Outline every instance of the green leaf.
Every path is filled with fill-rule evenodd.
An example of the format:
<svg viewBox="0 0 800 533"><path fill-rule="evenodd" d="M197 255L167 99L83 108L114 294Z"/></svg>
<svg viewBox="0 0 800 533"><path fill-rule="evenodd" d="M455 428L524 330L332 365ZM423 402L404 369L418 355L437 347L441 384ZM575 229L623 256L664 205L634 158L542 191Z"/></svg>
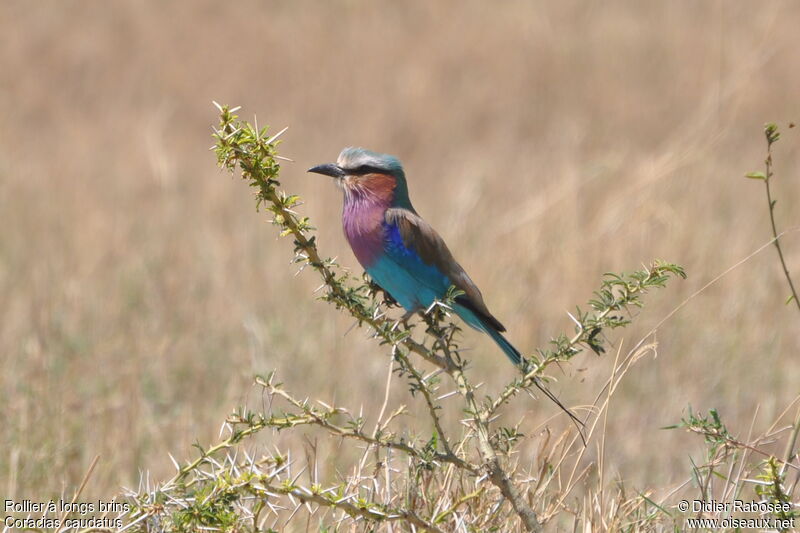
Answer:
<svg viewBox="0 0 800 533"><path fill-rule="evenodd" d="M787 305L791 303L795 298L794 294L791 294L787 300L786 299L785 305Z"/></svg>
<svg viewBox="0 0 800 533"><path fill-rule="evenodd" d="M776 124L774 123L766 123L765 126L765 135L767 139L769 145L770 145L776 142L780 139L780 133Z"/></svg>
<svg viewBox="0 0 800 533"><path fill-rule="evenodd" d="M766 180L766 176L763 172L753 171L755 172L750 172L746 174L745 173L745 177L751 179L755 179Z"/></svg>

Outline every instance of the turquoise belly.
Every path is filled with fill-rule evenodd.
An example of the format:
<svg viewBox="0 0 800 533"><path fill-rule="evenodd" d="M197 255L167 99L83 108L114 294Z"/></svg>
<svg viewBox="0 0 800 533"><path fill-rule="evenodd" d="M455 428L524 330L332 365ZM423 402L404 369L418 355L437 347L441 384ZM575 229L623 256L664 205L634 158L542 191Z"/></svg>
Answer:
<svg viewBox="0 0 800 533"><path fill-rule="evenodd" d="M418 258L408 256L401 267L394 259L383 256L366 269L371 278L394 298L401 306L410 311L426 308L432 304L434 300L442 298L449 287L449 283L446 277L438 272L437 268L425 264Z"/></svg>

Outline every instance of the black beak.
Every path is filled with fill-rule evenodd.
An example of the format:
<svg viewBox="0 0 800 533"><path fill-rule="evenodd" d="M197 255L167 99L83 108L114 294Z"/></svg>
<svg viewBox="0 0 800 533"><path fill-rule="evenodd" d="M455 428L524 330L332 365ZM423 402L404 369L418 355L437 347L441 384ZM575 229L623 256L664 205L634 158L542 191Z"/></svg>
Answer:
<svg viewBox="0 0 800 533"><path fill-rule="evenodd" d="M311 168L306 172L316 173L329 176L335 178L340 178L344 177L345 173L343 169L338 166L334 164L323 164Z"/></svg>

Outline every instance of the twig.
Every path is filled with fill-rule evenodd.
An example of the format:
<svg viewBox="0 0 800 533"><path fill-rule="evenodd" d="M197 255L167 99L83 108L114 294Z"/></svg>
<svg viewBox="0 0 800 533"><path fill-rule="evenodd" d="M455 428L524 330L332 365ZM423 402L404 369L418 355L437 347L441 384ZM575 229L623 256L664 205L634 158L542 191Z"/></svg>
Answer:
<svg viewBox="0 0 800 533"><path fill-rule="evenodd" d="M319 426L336 435L361 441L368 444L383 448L395 449L424 461L433 460L451 464L475 474L479 472L478 468L452 453L449 449L446 453L434 452L431 458L426 457L425 453L404 442L387 439L380 436L371 436L358 429L347 429L332 423L328 420L329 416L341 412L340 410L332 409L323 415L310 408L305 404L293 397L284 390L261 378L257 378L256 382L267 390L270 394L279 396L302 411L306 417L295 416L281 419L281 421L291 425L312 424ZM276 425L266 420L265 425Z"/></svg>
<svg viewBox="0 0 800 533"><path fill-rule="evenodd" d="M82 480L79 486L75 492L70 504L74 504L80 496L88 482L95 468L100 457L100 455L95 455ZM58 533L65 529L63 525L68 512L64 511L61 516L59 523L62 524L55 532Z"/></svg>
<svg viewBox="0 0 800 533"><path fill-rule="evenodd" d="M772 199L770 184L771 179L773 176L772 145L779 140L780 135L775 124L767 124L765 128L765 135L767 139L767 156L765 160L765 175L764 179L766 195L768 203L771 227L775 245L783 271L792 294L791 299L793 299L798 311L800 311L800 301L792 279L785 261L782 249L780 243L774 215L774 209L776 201Z"/></svg>
<svg viewBox="0 0 800 533"><path fill-rule="evenodd" d="M472 421L478 441L478 449L482 459L484 469L489 479L501 492L510 503L527 531L539 532L544 529L536 514L521 494L502 467L497 453L491 441L489 427L489 413L484 409L480 409L474 395L474 390L463 371L463 366L456 363L453 359L448 345L440 340L439 344L444 352L447 365L444 371L452 377L458 390L465 400L468 412L473 415ZM431 312L424 315L430 327L436 332L437 326Z"/></svg>

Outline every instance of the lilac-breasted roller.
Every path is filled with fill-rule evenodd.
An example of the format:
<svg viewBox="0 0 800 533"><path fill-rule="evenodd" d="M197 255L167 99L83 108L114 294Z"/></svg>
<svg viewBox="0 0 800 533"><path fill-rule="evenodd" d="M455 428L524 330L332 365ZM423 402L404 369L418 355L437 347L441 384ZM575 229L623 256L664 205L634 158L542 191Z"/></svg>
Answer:
<svg viewBox="0 0 800 533"><path fill-rule="evenodd" d="M453 311L470 326L489 335L515 365L521 365L522 355L502 334L506 329L489 311L478 288L454 257L441 237L415 210L410 200L404 170L399 160L394 156L377 153L360 148L344 148L335 164L325 164L313 167L308 171L333 177L344 192L343 225L345 235L357 259L372 279L404 308L410 313L428 308L435 300L443 299L452 285L465 293L455 298ZM538 387L576 420L550 392L537 382Z"/></svg>

